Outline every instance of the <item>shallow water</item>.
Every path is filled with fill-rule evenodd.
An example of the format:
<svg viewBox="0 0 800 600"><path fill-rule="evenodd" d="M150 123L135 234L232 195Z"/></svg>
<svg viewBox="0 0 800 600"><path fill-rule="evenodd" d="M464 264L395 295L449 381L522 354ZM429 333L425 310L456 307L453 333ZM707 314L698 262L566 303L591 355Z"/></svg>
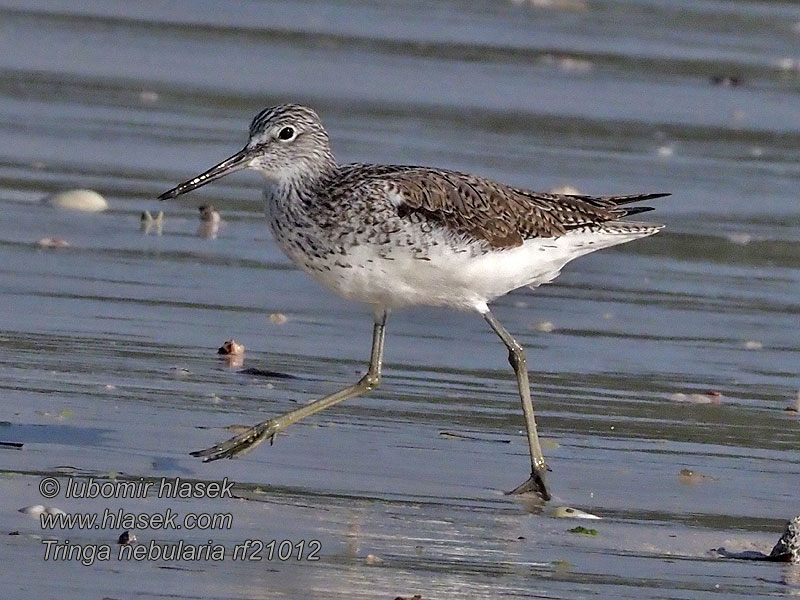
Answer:
<svg viewBox="0 0 800 600"><path fill-rule="evenodd" d="M501 1L471 2L72 2L0 1L0 298L0 441L25 443L22 449L3 448L0 583L7 597L352 598L517 598L746 598L800 594L797 568L717 559L709 548L770 551L787 518L800 513L800 417L786 410L799 390L800 172L800 75L782 59L798 60L800 7L782 2L573 1L559 7ZM475 315L427 309L399 312L389 320L384 386L310 419L240 460L204 464L187 453L229 436L227 425L256 423L354 381L365 368L372 323L366 311L330 295L289 264L276 248L262 219L257 175L236 175L165 205L152 198L241 148L253 113L277 100L310 103L322 114L340 160L430 164L469 171L543 191L567 183L586 193L672 192L649 217L668 226L661 235L577 260L551 286L519 291L497 302L495 313L528 349L534 398L555 500L604 517L601 521L562 520L502 495L525 478L528 461L516 391L503 347ZM68 511L195 512L231 513L233 527L215 531L138 531L139 543L220 543L229 551L244 540L320 540L320 561L169 561L45 562L41 537L115 546L116 528L47 533L18 507L48 503ZM184 478L199 481L235 480L235 499L41 499L37 482L50 474L66 481ZM38 203L46 193L76 187L96 188L112 206L103 214L64 213ZM295 376L269 379L240 374L215 356L217 346L232 336L247 346L244 365ZM215 240L198 237L197 205L217 204L225 220ZM139 213L166 210L162 236L139 232ZM63 237L70 248L44 250L33 243L43 237ZM711 76L736 76L738 87L712 85ZM680 469L690 469L707 477L682 481ZM566 532L577 525L598 530L594 536ZM709 403L679 402L710 392ZM272 312L288 315L286 324L270 323Z"/></svg>

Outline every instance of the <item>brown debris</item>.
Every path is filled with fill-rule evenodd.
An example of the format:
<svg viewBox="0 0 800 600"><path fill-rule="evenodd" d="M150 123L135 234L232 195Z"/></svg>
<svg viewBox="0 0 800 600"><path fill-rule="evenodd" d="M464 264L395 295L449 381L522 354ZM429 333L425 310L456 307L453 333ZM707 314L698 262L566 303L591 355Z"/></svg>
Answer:
<svg viewBox="0 0 800 600"><path fill-rule="evenodd" d="M688 468L683 468L679 473L679 479L680 483L690 485L699 483L706 480L716 480L716 478L711 476L705 475Z"/></svg>
<svg viewBox="0 0 800 600"><path fill-rule="evenodd" d="M217 353L221 355L231 355L238 356L244 354L245 349L244 345L237 342L233 339L228 339L230 340L225 341L222 346L218 349Z"/></svg>
<svg viewBox="0 0 800 600"><path fill-rule="evenodd" d="M137 540L136 535L128 531L124 531L118 538L117 543L121 545L129 545L134 544Z"/></svg>

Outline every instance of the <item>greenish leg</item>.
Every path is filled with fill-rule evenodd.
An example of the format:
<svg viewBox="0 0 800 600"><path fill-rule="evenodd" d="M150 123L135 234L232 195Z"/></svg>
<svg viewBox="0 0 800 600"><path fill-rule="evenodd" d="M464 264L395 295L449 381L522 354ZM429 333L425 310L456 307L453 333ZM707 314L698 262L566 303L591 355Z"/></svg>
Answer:
<svg viewBox="0 0 800 600"><path fill-rule="evenodd" d="M228 440L203 450L192 452L191 456L204 457L204 463L224 458L234 458L249 452L268 439L272 440L276 434L294 423L340 402L363 394L375 388L380 384L384 342L384 336L387 311L376 314L373 332L372 348L368 371L357 383L283 415L263 422Z"/></svg>
<svg viewBox="0 0 800 600"><path fill-rule="evenodd" d="M537 429L534 416L534 410L531 398L525 351L521 346L492 314L488 311L482 314L485 319L507 347L509 352L509 361L515 373L526 426L532 469L530 478L508 494L518 494L533 492L546 501L551 498L545 483L545 476L547 468L538 437Z"/></svg>

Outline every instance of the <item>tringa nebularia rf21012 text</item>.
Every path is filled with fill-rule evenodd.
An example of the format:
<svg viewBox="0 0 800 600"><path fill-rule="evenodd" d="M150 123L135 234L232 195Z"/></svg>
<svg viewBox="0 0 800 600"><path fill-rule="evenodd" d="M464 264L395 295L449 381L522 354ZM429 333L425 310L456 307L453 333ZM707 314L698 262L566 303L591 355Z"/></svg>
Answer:
<svg viewBox="0 0 800 600"><path fill-rule="evenodd" d="M648 211L651 207L629 207L630 203L668 195L657 194L599 197L531 192L464 173L424 167L364 164L339 165L331 152L328 135L315 111L292 103L264 109L251 123L247 145L230 158L159 196L161 200L174 198L240 169L253 168L263 175L266 216L277 243L291 260L323 285L339 295L372 306L375 316L369 370L357 383L286 414L261 423L227 441L192 454L208 461L235 457L249 451L293 423L337 403L374 389L380 384L386 319L390 309L414 305L444 306L479 312L508 348L509 361L515 373L526 426L532 469L531 477L511 493L533 492L545 501L551 498L544 480L547 468L537 435L524 350L490 311L487 303L521 286L535 287L554 279L566 263L584 254L654 234L662 225L620 220L626 216Z"/></svg>

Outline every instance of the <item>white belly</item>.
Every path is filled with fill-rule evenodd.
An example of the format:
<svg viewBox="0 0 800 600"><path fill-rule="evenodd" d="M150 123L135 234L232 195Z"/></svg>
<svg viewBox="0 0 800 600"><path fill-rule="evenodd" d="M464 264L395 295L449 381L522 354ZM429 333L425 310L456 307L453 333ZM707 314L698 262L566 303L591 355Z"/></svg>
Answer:
<svg viewBox="0 0 800 600"><path fill-rule="evenodd" d="M424 258L407 247L394 247L382 257L375 247L363 245L348 249L347 255L329 262L325 270L306 269L312 276L334 292L349 299L389 308L415 305L446 306L484 311L488 302L524 285L534 287L552 281L569 261L587 253L655 233L657 229L647 231L598 233L574 231L560 237L528 240L520 247L493 251L477 255L467 251L457 252L451 245L441 244L427 250Z"/></svg>

